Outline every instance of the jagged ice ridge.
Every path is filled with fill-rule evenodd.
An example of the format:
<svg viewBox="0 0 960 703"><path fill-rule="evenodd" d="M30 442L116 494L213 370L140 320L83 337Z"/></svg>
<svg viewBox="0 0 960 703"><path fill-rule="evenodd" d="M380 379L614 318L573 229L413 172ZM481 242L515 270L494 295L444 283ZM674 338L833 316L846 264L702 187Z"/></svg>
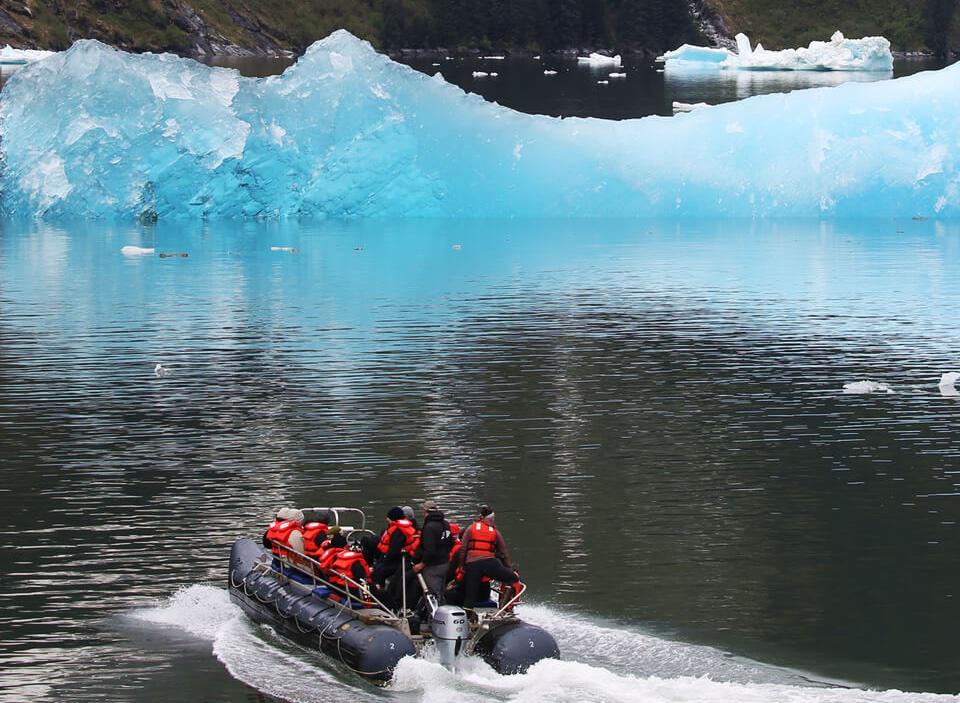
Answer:
<svg viewBox="0 0 960 703"><path fill-rule="evenodd" d="M600 217L958 216L960 212L960 65L896 80L760 96L683 115L613 122L599 119L562 119L517 113L393 62L342 30L317 43L283 75L258 80L169 55L130 55L89 40L26 68L11 79L0 97L0 206L6 215L48 218L521 217Z"/></svg>
<svg viewBox="0 0 960 703"><path fill-rule="evenodd" d="M657 58L669 68L676 69L695 69L714 68L738 70L838 71L890 72L893 68L893 58L890 48L890 43L885 37L865 37L861 39L848 39L838 30L832 36L829 42L813 41L805 48L777 50L766 50L759 44L753 49L748 37L742 33L736 35L737 53L721 48L702 47L686 44Z"/></svg>

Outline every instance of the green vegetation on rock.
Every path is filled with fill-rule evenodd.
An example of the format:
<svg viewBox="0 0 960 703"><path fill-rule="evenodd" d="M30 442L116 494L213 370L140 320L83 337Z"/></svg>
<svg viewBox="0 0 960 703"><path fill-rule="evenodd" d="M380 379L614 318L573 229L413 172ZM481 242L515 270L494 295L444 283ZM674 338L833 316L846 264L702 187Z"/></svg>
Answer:
<svg viewBox="0 0 960 703"><path fill-rule="evenodd" d="M692 3L687 0L9 0L0 4L0 42L22 47L63 49L79 38L95 38L128 50L174 51L180 53L262 53L297 52L336 29L344 28L384 49L433 48L522 49L532 51L598 47L661 51L687 41L707 43L698 33L690 5L722 18L730 34L741 31L770 48L797 47L816 39L825 40L838 28L851 38L880 34L889 38L895 50L932 50L942 53L960 48L960 12L954 12L959 0L698 0Z"/></svg>

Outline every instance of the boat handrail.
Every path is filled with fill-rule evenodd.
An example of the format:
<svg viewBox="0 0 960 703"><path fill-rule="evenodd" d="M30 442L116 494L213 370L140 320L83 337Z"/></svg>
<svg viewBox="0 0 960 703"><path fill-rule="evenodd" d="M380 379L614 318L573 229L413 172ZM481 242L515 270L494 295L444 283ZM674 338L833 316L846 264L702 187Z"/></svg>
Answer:
<svg viewBox="0 0 960 703"><path fill-rule="evenodd" d="M330 526L348 527L354 530L364 530L366 521L365 513L360 508L346 507L310 507L300 509L304 512L322 512L326 511L330 513L334 516L334 523ZM343 525L340 518L341 513L357 515L360 517L360 524L359 528Z"/></svg>
<svg viewBox="0 0 960 703"><path fill-rule="evenodd" d="M499 617L507 610L513 606L527 589L527 585L522 582L519 582L521 587L519 591L505 604L491 616L487 619L495 619ZM503 588L502 582L499 587Z"/></svg>
<svg viewBox="0 0 960 703"><path fill-rule="evenodd" d="M384 611L394 618L401 619L400 615L387 606L378 598L374 595L365 582L355 580L349 575L337 573L348 584L348 588L342 588L316 575L318 570L322 573L323 569L317 560L276 540L270 542L278 549L271 556L287 567L294 569L311 579L314 587L323 586L347 598L348 602L357 600L357 596L349 592L349 586L354 586L366 597L373 601ZM309 573L302 568L307 564L313 567ZM296 559L287 558L287 553L295 555Z"/></svg>

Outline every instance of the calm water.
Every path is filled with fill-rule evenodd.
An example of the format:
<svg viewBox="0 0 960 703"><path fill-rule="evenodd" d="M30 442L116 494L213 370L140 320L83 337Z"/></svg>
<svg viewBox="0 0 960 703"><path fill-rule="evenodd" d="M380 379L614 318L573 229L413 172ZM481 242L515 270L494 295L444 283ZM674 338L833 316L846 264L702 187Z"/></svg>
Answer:
<svg viewBox="0 0 960 703"><path fill-rule="evenodd" d="M956 623L960 614L960 450L954 437L960 406L937 389L941 372L958 369L960 224L887 220L848 222L470 222L122 227L3 224L0 233L0 519L5 546L0 555L0 696L10 701L296 701L363 700L874 701L881 695L823 685L954 693L960 689ZM492 502L533 595L525 616L552 629L571 664L503 680L481 671L453 678L427 662L405 663L392 690L378 691L244 620L227 602L223 587L228 546L237 535L257 533L283 503L359 505L378 519L387 507L432 496L462 521L480 500ZM842 384L865 378L891 384L894 395L845 395ZM189 258L123 257L125 243L189 253ZM883 701L933 701L916 694L884 694Z"/></svg>
<svg viewBox="0 0 960 703"><path fill-rule="evenodd" d="M613 119L625 119L656 115L673 115L672 102L719 104L762 94L836 85L847 82L871 82L889 79L891 74L874 72L688 71L667 70L653 62L632 57L625 58L623 67L597 69L578 64L576 60L547 57L539 60L482 58L408 58L404 62L429 75L440 73L448 81L499 104L528 113ZM293 60L243 57L217 59L217 64L232 67L249 76L267 76L282 72ZM919 71L940 68L944 63L930 60L896 60L892 77L902 77ZM627 73L624 78L609 78L610 72ZM474 73L498 74L477 77ZM555 75L546 75L544 71L554 71Z"/></svg>
<svg viewBox="0 0 960 703"><path fill-rule="evenodd" d="M846 222L413 222L124 226L0 223L0 522L5 545L0 552L0 699L14 701L265 701L398 700L924 702L941 698L865 690L960 692L960 654L954 629L960 613L960 448L952 438L960 406L937 388L940 373L959 369L956 311L960 305L960 223L885 220ZM479 669L454 678L426 662L404 662L392 688L380 692L244 620L228 603L223 587L228 546L236 536L257 533L283 503L360 505L378 520L388 506L433 497L463 522L479 501L492 502L533 595L523 615L555 633L568 662L504 680ZM474 60L413 62L491 100L536 113L622 117L669 113L672 100L718 102L838 80L838 74L675 75L628 63L626 80L610 79L574 63ZM865 379L889 383L895 394L846 396L842 384ZM122 257L126 243L190 254L188 258ZM249 76L276 73L284 64L247 61L238 66ZM475 70L498 71L498 78L473 78Z"/></svg>

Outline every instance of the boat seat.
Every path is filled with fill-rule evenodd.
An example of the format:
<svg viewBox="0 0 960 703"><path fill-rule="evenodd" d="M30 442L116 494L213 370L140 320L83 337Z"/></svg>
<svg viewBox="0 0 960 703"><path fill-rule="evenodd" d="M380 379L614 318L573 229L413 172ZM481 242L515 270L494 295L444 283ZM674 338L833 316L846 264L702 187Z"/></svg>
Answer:
<svg viewBox="0 0 960 703"><path fill-rule="evenodd" d="M323 586L319 586L321 587L314 588L312 592L315 596L322 598L326 598L330 596L332 592L330 588Z"/></svg>
<svg viewBox="0 0 960 703"><path fill-rule="evenodd" d="M488 608L495 609L499 607L497 602L491 599L476 603L474 607L477 608Z"/></svg>
<svg viewBox="0 0 960 703"><path fill-rule="evenodd" d="M307 585L312 585L315 581L312 577L297 569L285 565L281 565L279 561L274 559L271 565L272 570L287 576L290 580Z"/></svg>

